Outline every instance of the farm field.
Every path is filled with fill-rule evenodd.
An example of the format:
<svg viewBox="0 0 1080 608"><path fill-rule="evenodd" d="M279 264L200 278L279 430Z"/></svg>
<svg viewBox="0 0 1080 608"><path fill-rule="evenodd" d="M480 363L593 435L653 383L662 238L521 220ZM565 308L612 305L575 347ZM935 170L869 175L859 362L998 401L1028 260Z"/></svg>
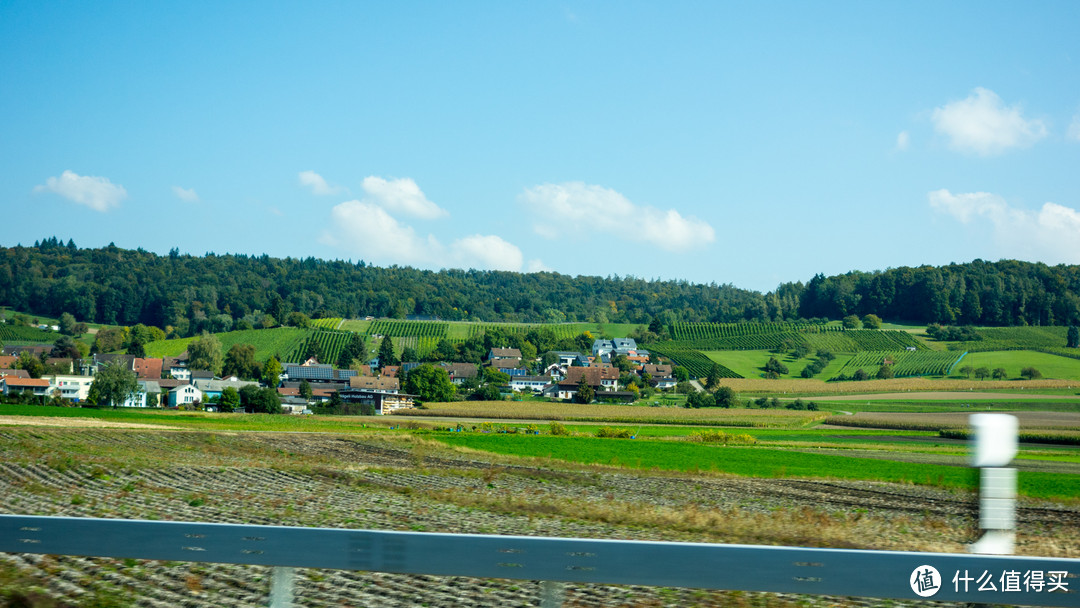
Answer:
<svg viewBox="0 0 1080 608"><path fill-rule="evenodd" d="M786 355L779 355L767 350L748 350L734 351L703 351L703 354L711 360L728 368L746 378L761 378L764 374L764 367L770 357L777 357L789 370L789 374L780 376L781 378L800 379L803 368L814 360L813 355L798 360ZM817 374L817 378L824 379L830 378L836 374L851 357L851 355L838 354L833 361Z"/></svg>
<svg viewBox="0 0 1080 608"><path fill-rule="evenodd" d="M1011 379L1019 379L1021 369L1027 367L1033 367L1039 370L1045 378L1076 380L1080 387L1080 360L1031 350L1004 350L987 352L969 352L953 370L952 377L960 376L959 367L970 366L975 368L986 367L992 370L996 368L1004 368Z"/></svg>
<svg viewBox="0 0 1080 608"><path fill-rule="evenodd" d="M826 417L828 413L804 411L706 408L702 409L668 408L593 404L587 405L540 402L474 402L426 403L425 408L399 413L410 418L443 417L458 417L521 420L597 421L639 423L711 425L737 427L792 427L805 426Z"/></svg>
<svg viewBox="0 0 1080 608"><path fill-rule="evenodd" d="M223 353L236 344L253 344L256 349L255 358L259 361L264 361L275 354L284 357L296 349L313 334L314 330L289 327L279 327L281 328L254 330L243 330L214 334L222 344ZM178 356L186 350L188 345L194 338L182 338L151 342L144 347L147 355L151 357Z"/></svg>
<svg viewBox="0 0 1080 608"><path fill-rule="evenodd" d="M123 430L0 428L0 507L5 513L219 522L418 531L789 545L960 552L975 534L971 492L923 485L841 480L731 477L705 471L656 471L457 450L427 434L212 433ZM116 608L131 606L211 608L265 606L269 588L268 567L8 554L0 557L0 581L38 585L48 597ZM476 606L536 605L540 591L536 582L303 569L297 572L295 605L316 607L393 605ZM586 606L865 606L864 600L574 584L567 588L567 605ZM1020 499L1018 553L1072 557L1080 555L1080 511L1068 504L1047 510L1042 503ZM940 474L943 484L954 478L948 467L924 470ZM627 446L621 440L593 440L597 446ZM757 466L784 466L780 451L768 450L777 461ZM731 449L676 444L727 454ZM635 444L650 447L671 442L648 441ZM479 439L527 439L473 435ZM812 460L822 455L795 454Z"/></svg>

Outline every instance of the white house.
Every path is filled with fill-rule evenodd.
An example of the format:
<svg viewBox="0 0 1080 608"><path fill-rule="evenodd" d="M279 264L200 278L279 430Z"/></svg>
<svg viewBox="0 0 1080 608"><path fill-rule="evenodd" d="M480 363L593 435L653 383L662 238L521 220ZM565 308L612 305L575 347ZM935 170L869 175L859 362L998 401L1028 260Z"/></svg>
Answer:
<svg viewBox="0 0 1080 608"><path fill-rule="evenodd" d="M51 396L56 390L60 390L60 397L67 400L75 402L85 401L88 397L90 388L93 382L93 377L87 376L65 375L55 375L50 378L49 393Z"/></svg>
<svg viewBox="0 0 1080 608"><path fill-rule="evenodd" d="M551 383L551 376L515 376L510 379L509 387L515 391L522 391L529 390L534 393L538 393L542 391L544 387Z"/></svg>
<svg viewBox="0 0 1080 608"><path fill-rule="evenodd" d="M174 408L191 404L197 401L203 402L203 393L197 388L191 385L181 385L169 391L169 406Z"/></svg>

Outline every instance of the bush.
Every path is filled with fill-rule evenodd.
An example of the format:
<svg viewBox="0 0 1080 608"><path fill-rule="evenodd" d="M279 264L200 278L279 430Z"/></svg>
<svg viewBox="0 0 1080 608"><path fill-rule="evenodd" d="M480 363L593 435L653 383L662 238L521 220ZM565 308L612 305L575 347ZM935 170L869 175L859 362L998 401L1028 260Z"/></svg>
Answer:
<svg viewBox="0 0 1080 608"><path fill-rule="evenodd" d="M619 428L604 426L597 428L596 437L601 438L632 438L631 430L624 428Z"/></svg>
<svg viewBox="0 0 1080 608"><path fill-rule="evenodd" d="M569 431L563 423L553 421L549 425L549 431L551 435L560 436L566 436L570 434Z"/></svg>

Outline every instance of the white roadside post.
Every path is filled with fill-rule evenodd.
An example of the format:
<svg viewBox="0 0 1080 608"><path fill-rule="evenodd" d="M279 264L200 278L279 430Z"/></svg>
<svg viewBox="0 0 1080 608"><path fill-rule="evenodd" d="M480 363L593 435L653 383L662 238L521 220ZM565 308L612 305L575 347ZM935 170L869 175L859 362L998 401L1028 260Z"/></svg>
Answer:
<svg viewBox="0 0 1080 608"><path fill-rule="evenodd" d="M295 569L290 567L282 567L278 566L272 568L269 608L292 608L293 596L293 588Z"/></svg>
<svg viewBox="0 0 1080 608"><path fill-rule="evenodd" d="M1018 452L1018 419L1013 415L988 413L970 415L970 422L975 432L975 443L972 455L972 466L980 468L980 492L979 525L982 536L968 548L971 553L1001 555L1013 554L1015 541L1015 520L1017 477L1015 468L1007 467Z"/></svg>

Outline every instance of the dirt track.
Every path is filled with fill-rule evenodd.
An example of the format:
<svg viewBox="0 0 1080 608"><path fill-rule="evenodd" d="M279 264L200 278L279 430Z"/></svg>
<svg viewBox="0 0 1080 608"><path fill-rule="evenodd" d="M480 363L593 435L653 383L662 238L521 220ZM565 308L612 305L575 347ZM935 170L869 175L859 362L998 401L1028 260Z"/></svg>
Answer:
<svg viewBox="0 0 1080 608"><path fill-rule="evenodd" d="M306 434L253 434L207 439L208 434L85 429L80 431L0 429L0 448L7 457L0 467L0 511L15 513L427 531L656 540L798 544L922 550L962 551L974 532L974 498L920 487L872 483L749 479L568 469L556 470L491 462L486 456L449 452L430 445L400 446L373 439ZM142 607L265 606L269 570L258 567L22 555L5 559L47 579L51 595L68 599L104 585L128 590ZM297 578L297 606L480 606L537 605L538 583L303 569ZM875 605L832 598L793 598L763 594L736 596L725 592L576 585L570 587L566 606L722 606L749 601L753 605ZM81 465L17 461L18 448L30 440L60 444L76 437L82 446L99 446L103 454L119 443L143 445L150 451L166 442L177 463L162 467ZM1021 552L1080 556L1080 511L1026 503L1019 513ZM261 466L194 466L181 458L207 444L229 457L235 452L318 464L290 469Z"/></svg>

